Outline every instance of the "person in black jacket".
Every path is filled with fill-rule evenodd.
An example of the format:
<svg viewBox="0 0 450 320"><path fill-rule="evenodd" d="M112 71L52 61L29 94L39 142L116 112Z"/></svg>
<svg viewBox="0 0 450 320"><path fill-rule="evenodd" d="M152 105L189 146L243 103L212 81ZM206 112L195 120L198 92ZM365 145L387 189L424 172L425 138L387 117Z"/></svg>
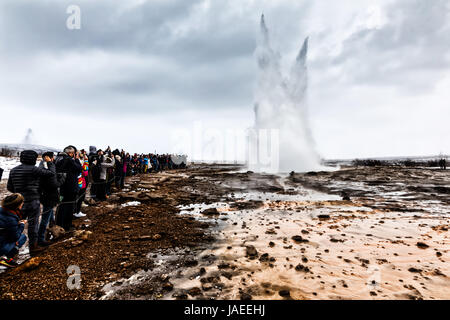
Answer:
<svg viewBox="0 0 450 320"><path fill-rule="evenodd" d="M99 178L100 173L99 171L99 167L97 166L99 157L97 149L94 145L89 147L90 152L88 156L89 166L89 173L90 181L92 181L91 188L90 190L91 198L95 200L96 198L97 190L97 186Z"/></svg>
<svg viewBox="0 0 450 320"><path fill-rule="evenodd" d="M40 247L37 242L38 234L38 226L40 214L40 196L39 187L41 178L50 177L55 175L55 173L46 169L39 168L35 166L38 155L35 151L30 150L26 150L20 153L20 165L12 169L10 173L7 185L8 190L13 193L20 193L24 198L23 214L28 220L28 231L30 254L33 255L43 250L45 248Z"/></svg>
<svg viewBox="0 0 450 320"><path fill-rule="evenodd" d="M2 202L2 207L0 207L0 256L5 256L0 259L0 264L9 267L14 267L18 264L13 260L19 251L19 248L23 246L28 238L23 233L26 220L22 220L21 210L24 203L24 199L22 195L18 193L15 193L4 198Z"/></svg>
<svg viewBox="0 0 450 320"><path fill-rule="evenodd" d="M54 156L53 152L47 152L43 154L43 159L38 168L45 168L55 173L55 175L50 177L41 178L40 189L41 194L40 201L43 207L38 233L38 245L42 247L48 246L49 244L45 239L45 232L49 222L54 220L54 208L60 201L60 195L59 188L64 184L66 175L65 173L56 173L56 168L54 162Z"/></svg>
<svg viewBox="0 0 450 320"><path fill-rule="evenodd" d="M77 150L74 146L67 146L63 152L59 153L55 161L56 169L57 173L66 173L66 179L60 189L62 200L61 204L57 207L56 224L66 230L64 231L69 231L73 228L72 225L73 216L76 206L77 195L79 190L78 183L78 178L82 171L82 168Z"/></svg>
<svg viewBox="0 0 450 320"><path fill-rule="evenodd" d="M4 171L1 167L0 169L0 181L2 179L2 175Z"/></svg>

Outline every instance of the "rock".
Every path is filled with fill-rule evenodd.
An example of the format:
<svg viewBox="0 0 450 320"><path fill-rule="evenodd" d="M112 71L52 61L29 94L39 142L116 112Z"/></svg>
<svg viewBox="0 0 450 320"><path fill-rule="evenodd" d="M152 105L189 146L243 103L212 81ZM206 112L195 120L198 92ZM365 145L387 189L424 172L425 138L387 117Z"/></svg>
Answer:
<svg viewBox="0 0 450 320"><path fill-rule="evenodd" d="M447 276L438 269L436 269L433 271L433 275L446 277Z"/></svg>
<svg viewBox="0 0 450 320"><path fill-rule="evenodd" d="M342 192L341 194L343 202L344 201L349 201L351 200L350 197L346 192Z"/></svg>
<svg viewBox="0 0 450 320"><path fill-rule="evenodd" d="M214 286L210 283L203 283L202 286L202 290L204 291L208 291L212 289L213 287Z"/></svg>
<svg viewBox="0 0 450 320"><path fill-rule="evenodd" d="M44 260L42 257L34 257L30 259L17 267L11 270L11 273L15 274L16 273L24 272L25 271L29 271L37 268Z"/></svg>
<svg viewBox="0 0 450 320"><path fill-rule="evenodd" d="M176 292L171 296L173 297L180 300L184 300L188 299L188 296L186 292L184 291L186 290L182 290L177 292Z"/></svg>
<svg viewBox="0 0 450 320"><path fill-rule="evenodd" d="M136 238L136 240L145 241L151 240L154 238L150 235L142 235L144 236L140 236Z"/></svg>
<svg viewBox="0 0 450 320"><path fill-rule="evenodd" d="M269 246L272 247L276 246L275 245L275 243L271 241L270 243L269 241Z"/></svg>
<svg viewBox="0 0 450 320"><path fill-rule="evenodd" d="M321 221L322 220L330 219L330 215L326 214L320 214L322 215L318 215L318 217Z"/></svg>
<svg viewBox="0 0 450 320"><path fill-rule="evenodd" d="M242 292L240 295L240 300L244 300L249 301L247 300L252 300L252 296L250 294Z"/></svg>
<svg viewBox="0 0 450 320"><path fill-rule="evenodd" d="M218 265L218 269L227 269L231 267L232 266L228 263L223 262Z"/></svg>
<svg viewBox="0 0 450 320"><path fill-rule="evenodd" d="M231 280L233 276L231 272L222 272L221 275L229 280Z"/></svg>
<svg viewBox="0 0 450 320"><path fill-rule="evenodd" d="M201 289L197 287L194 287L192 288L187 291L189 295L190 295L194 297L202 294Z"/></svg>
<svg viewBox="0 0 450 320"><path fill-rule="evenodd" d="M310 272L310 269L308 267L301 264L298 264L295 268L296 271L308 272Z"/></svg>
<svg viewBox="0 0 450 320"><path fill-rule="evenodd" d="M293 236L292 239L293 240L296 242L302 243L306 243L310 241L306 239L305 239L301 236L299 235L295 235L297 236Z"/></svg>
<svg viewBox="0 0 450 320"><path fill-rule="evenodd" d="M203 266L201 269L200 267L199 273L200 275L204 275L206 272L206 270Z"/></svg>
<svg viewBox="0 0 450 320"><path fill-rule="evenodd" d="M49 233L50 234L52 235L54 240L57 240L64 236L65 232L65 231L62 227L55 225L48 229Z"/></svg>
<svg viewBox="0 0 450 320"><path fill-rule="evenodd" d="M417 242L417 244L416 244L418 248L423 249L430 248L428 247L430 246L425 243L421 242Z"/></svg>
<svg viewBox="0 0 450 320"><path fill-rule="evenodd" d="M281 290L278 292L281 297L290 297L290 291L288 290Z"/></svg>
<svg viewBox="0 0 450 320"><path fill-rule="evenodd" d="M408 271L414 273L419 273L423 271L420 269L414 268L416 267L412 267L408 269Z"/></svg>
<svg viewBox="0 0 450 320"><path fill-rule="evenodd" d="M73 247L81 245L83 242L83 240L79 240L73 239L71 242L71 244Z"/></svg>
<svg viewBox="0 0 450 320"><path fill-rule="evenodd" d="M92 233L91 231L84 231L86 232L82 232L84 233L80 236L81 240L86 241L87 241Z"/></svg>
<svg viewBox="0 0 450 320"><path fill-rule="evenodd" d="M251 259L255 259L257 257L258 253L255 247L253 246L247 246L246 249L246 255Z"/></svg>
<svg viewBox="0 0 450 320"><path fill-rule="evenodd" d="M216 208L210 208L208 209L207 209L201 212L204 215L211 216L216 215L220 215L220 214Z"/></svg>
<svg viewBox="0 0 450 320"><path fill-rule="evenodd" d="M188 267L192 267L198 265L198 261L192 259L190 260L186 260L184 263L185 266Z"/></svg>
<svg viewBox="0 0 450 320"><path fill-rule="evenodd" d="M172 291L174 286L173 285L172 283L168 282L167 282L163 284L163 289L166 291Z"/></svg>
<svg viewBox="0 0 450 320"><path fill-rule="evenodd" d="M265 262L269 261L269 257L268 253L265 253L261 255L259 259L261 262Z"/></svg>
<svg viewBox="0 0 450 320"><path fill-rule="evenodd" d="M152 240L160 240L162 238L161 234L156 234L152 236Z"/></svg>

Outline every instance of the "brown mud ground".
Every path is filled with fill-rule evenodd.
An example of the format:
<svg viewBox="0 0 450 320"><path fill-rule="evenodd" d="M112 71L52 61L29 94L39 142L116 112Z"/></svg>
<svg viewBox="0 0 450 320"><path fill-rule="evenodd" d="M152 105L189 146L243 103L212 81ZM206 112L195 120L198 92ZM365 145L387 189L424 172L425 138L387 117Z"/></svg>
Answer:
<svg viewBox="0 0 450 320"><path fill-rule="evenodd" d="M166 172L127 178L127 190L113 194L108 201L83 208L88 217L76 220L77 231L51 246L32 269L0 273L0 299L394 299L450 299L449 237L450 213L449 206L450 172L420 168L412 169L393 167L367 168L347 168L336 171L287 175L283 176L246 172L235 166L196 165L184 170ZM81 288L69 290L66 284L68 277L66 270L71 265L78 265L81 271ZM343 192L351 200L342 200Z"/></svg>

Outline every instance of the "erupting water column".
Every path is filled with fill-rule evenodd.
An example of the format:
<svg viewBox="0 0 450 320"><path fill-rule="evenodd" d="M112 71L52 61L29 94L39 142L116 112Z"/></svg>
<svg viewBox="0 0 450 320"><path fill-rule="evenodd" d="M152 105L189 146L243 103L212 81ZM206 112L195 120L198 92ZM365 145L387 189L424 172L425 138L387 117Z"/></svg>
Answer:
<svg viewBox="0 0 450 320"><path fill-rule="evenodd" d="M249 169L254 171L275 172L287 172L294 171L301 172L317 170L321 170L320 158L315 150L308 122L306 98L307 88L307 68L306 64L308 48L308 38L306 38L288 77L283 76L280 66L280 54L271 49L268 30L265 23L263 14L260 22L261 33L255 53L258 64L258 80L255 92L255 125L249 136L249 157L248 161Z"/></svg>

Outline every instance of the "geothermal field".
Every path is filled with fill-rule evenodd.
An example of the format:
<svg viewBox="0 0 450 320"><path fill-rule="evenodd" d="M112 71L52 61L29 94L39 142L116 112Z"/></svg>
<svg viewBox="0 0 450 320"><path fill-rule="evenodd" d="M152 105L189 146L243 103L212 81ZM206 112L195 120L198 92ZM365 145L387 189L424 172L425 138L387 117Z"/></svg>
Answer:
<svg viewBox="0 0 450 320"><path fill-rule="evenodd" d="M0 298L6 299L327 299L448 299L450 295L449 232L449 201L448 172L430 168L410 168L395 166L371 167L343 167L339 170L281 175L256 173L239 166L193 164L186 169L127 178L126 189L113 195L107 202L90 204L89 199L82 209L88 217L75 220L77 231L61 238L42 255L9 272L0 274ZM82 278L82 290L68 290L66 269L70 265L80 266ZM27 249L22 250L19 259L28 259ZM1 195L5 194L5 180L1 181Z"/></svg>

